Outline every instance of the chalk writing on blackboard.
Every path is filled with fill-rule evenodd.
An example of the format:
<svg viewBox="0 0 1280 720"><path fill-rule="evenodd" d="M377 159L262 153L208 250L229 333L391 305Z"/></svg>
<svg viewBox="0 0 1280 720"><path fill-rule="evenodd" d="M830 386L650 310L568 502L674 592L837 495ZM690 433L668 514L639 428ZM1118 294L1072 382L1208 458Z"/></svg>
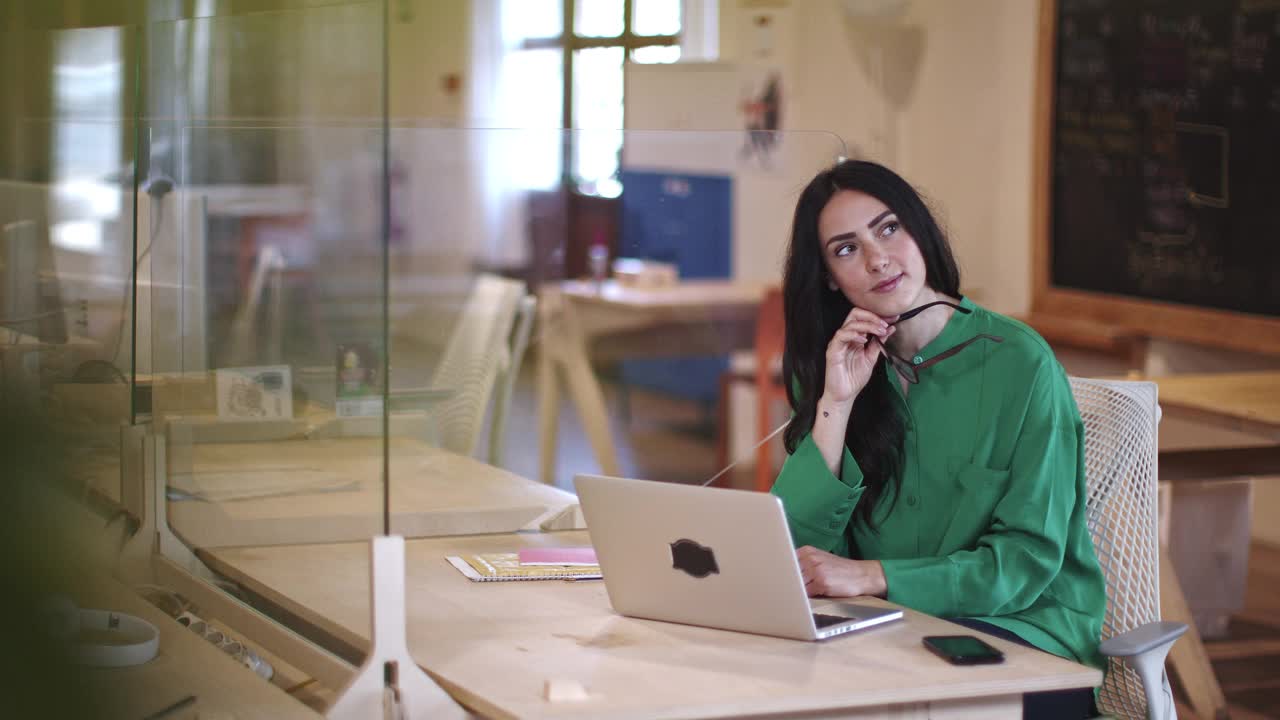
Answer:
<svg viewBox="0 0 1280 720"><path fill-rule="evenodd" d="M1280 194L1280 0L1059 0L1055 19L1050 212L1050 282L1055 287L1280 317L1280 214L1273 209Z"/></svg>

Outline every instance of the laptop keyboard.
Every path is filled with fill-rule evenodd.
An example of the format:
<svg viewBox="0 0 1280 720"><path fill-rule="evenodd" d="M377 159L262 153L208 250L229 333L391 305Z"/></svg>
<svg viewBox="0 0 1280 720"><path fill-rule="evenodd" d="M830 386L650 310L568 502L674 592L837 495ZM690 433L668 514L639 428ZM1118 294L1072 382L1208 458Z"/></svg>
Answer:
<svg viewBox="0 0 1280 720"><path fill-rule="evenodd" d="M819 613L813 613L814 620L817 628L820 629L841 623L847 622L852 619L848 617Z"/></svg>

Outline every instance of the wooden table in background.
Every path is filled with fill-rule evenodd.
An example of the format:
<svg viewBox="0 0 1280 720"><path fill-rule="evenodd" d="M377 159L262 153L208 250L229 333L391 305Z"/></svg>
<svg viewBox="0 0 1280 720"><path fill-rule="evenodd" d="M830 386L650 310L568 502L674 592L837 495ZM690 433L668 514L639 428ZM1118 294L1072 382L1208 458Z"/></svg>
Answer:
<svg viewBox="0 0 1280 720"><path fill-rule="evenodd" d="M579 531L425 539L406 541L406 598L409 649L416 661L468 708L484 717L573 718L849 717L866 718L1020 718L1022 693L1098 685L1100 671L993 638L989 640L1007 654L1005 664L979 667L953 667L922 648L922 636L960 632L958 626L908 610L905 621L823 642L805 642L622 617L611 610L604 585L599 581L470 582L444 560L446 555L512 551L522 546L587 545L587 533ZM361 651L369 646L369 551L366 543L343 544L213 549L200 554L209 567L287 610L336 642ZM552 703L544 699L544 684L550 679L580 683L589 695L584 701Z"/></svg>
<svg viewBox="0 0 1280 720"><path fill-rule="evenodd" d="M1254 476L1280 476L1280 371L1238 373L1169 375L1150 379L1157 383L1159 403L1166 417L1173 417L1254 436L1259 442L1239 447L1183 448L1162 448L1160 455L1160 480L1165 481L1200 480L1227 477Z"/></svg>
<svg viewBox="0 0 1280 720"><path fill-rule="evenodd" d="M724 280L687 280L666 288L628 288L609 280L599 286L591 282L572 281L546 286L539 291L538 392L541 482L554 483L561 372L602 472L607 475L621 474L611 433L603 394L591 362L634 357L720 354L753 347L756 318L767 284Z"/></svg>

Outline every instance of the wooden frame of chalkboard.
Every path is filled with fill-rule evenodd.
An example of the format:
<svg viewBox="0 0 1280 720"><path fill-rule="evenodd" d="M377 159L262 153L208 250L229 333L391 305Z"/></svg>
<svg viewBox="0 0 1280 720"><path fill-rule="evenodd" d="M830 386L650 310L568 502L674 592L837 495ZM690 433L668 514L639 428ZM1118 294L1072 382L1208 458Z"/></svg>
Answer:
<svg viewBox="0 0 1280 720"><path fill-rule="evenodd" d="M1040 10L1035 105L1032 226L1033 248L1033 314L1084 320L1140 332L1150 337L1184 341L1229 349L1280 354L1280 316L1234 311L1165 301L1134 295L1054 285L1054 155L1056 142L1055 109L1059 77L1056 66L1060 4L1058 0L1041 0ZM1279 236L1266 241L1280 242Z"/></svg>

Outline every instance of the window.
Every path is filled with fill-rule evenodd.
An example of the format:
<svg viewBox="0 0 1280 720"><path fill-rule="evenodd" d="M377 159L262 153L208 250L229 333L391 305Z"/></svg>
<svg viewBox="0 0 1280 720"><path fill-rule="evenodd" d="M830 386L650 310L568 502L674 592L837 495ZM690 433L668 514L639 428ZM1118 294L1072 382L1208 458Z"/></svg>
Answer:
<svg viewBox="0 0 1280 720"><path fill-rule="evenodd" d="M576 129L575 142L564 144L561 165L569 170L564 175L584 194L616 197L621 191L618 174L623 134L623 66L626 61L645 63L672 63L680 59L680 35L682 28L682 0L559 0L561 7L556 9L562 18L572 18L571 29L565 30L565 23L541 24L541 34L528 33L521 46L525 50L555 50L561 54L563 70L561 126Z"/></svg>
<svg viewBox="0 0 1280 720"><path fill-rule="evenodd" d="M121 59L121 32L119 28L89 28L62 31L54 35L53 99L54 103L51 235L54 245L63 249L97 253L104 249L102 224L116 219L120 215L121 201L118 184L106 179L120 170L122 125L119 121L124 68Z"/></svg>

